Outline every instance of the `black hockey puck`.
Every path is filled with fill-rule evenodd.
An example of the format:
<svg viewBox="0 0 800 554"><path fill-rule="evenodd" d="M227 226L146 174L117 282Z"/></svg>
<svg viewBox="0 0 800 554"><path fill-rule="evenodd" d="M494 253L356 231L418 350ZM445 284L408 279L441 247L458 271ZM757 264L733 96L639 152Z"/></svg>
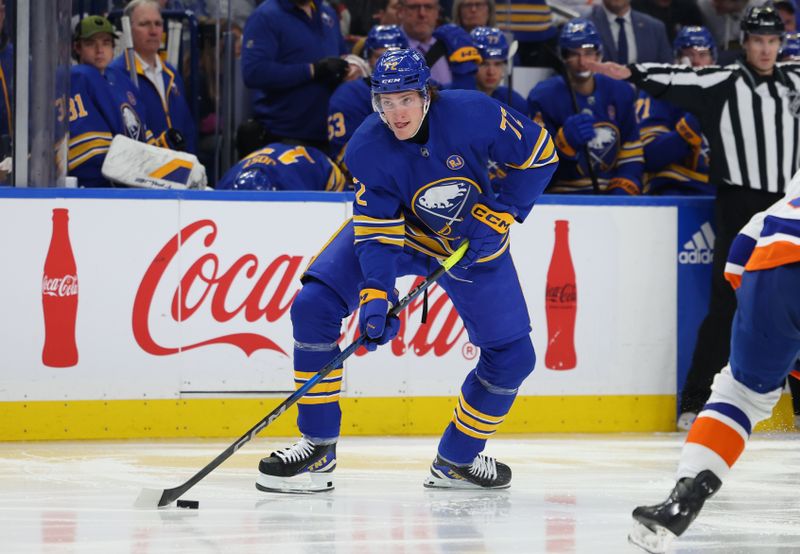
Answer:
<svg viewBox="0 0 800 554"><path fill-rule="evenodd" d="M177 500L177 508L198 509L199 507L199 501L193 500Z"/></svg>

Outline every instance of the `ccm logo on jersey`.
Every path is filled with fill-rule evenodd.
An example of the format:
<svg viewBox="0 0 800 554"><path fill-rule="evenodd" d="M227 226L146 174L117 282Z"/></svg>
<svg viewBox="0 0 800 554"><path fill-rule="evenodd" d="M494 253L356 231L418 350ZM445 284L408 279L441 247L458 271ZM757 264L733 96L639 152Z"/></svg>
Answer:
<svg viewBox="0 0 800 554"><path fill-rule="evenodd" d="M512 215L504 212L496 212L481 203L476 203L472 208L471 212L474 217L501 234L507 233L514 220Z"/></svg>

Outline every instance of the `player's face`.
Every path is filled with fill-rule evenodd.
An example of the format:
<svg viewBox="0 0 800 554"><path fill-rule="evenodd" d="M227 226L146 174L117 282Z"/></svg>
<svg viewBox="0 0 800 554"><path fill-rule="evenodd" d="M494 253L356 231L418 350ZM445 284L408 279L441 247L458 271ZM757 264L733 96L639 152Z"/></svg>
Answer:
<svg viewBox="0 0 800 554"><path fill-rule="evenodd" d="M131 15L131 31L135 50L148 62L152 57L156 55L160 47L163 30L163 21L157 7L149 4L144 4L135 9Z"/></svg>
<svg viewBox="0 0 800 554"><path fill-rule="evenodd" d="M419 128L423 118L423 99L420 93L416 91L404 91L399 93L381 94L379 100L379 105L388 125L398 140L406 140L413 137Z"/></svg>
<svg viewBox="0 0 800 554"><path fill-rule="evenodd" d="M479 26L484 26L488 25L489 19L489 7L488 0L464 0L459 7L459 14L462 27L469 31Z"/></svg>
<svg viewBox="0 0 800 554"><path fill-rule="evenodd" d="M759 74L766 75L771 74L776 62L781 43L781 37L777 35L770 35L750 34L744 42L743 47L745 52L746 60Z"/></svg>
<svg viewBox="0 0 800 554"><path fill-rule="evenodd" d="M93 66L102 72L109 65L113 58L113 39L111 35L107 33L98 33L88 38L77 41L76 50L78 55L79 63Z"/></svg>
<svg viewBox="0 0 800 554"><path fill-rule="evenodd" d="M477 72L476 79L479 89L487 94L491 94L500 84L505 76L506 64L503 60L487 59L480 64Z"/></svg>
<svg viewBox="0 0 800 554"><path fill-rule="evenodd" d="M713 58L710 49L688 48L683 48L680 53L680 58L688 60L691 67L698 68L708 66L713 64Z"/></svg>
<svg viewBox="0 0 800 554"><path fill-rule="evenodd" d="M420 41L427 41L431 37L436 26L439 12L439 7L438 0L402 0L398 14L403 28L409 38Z"/></svg>
<svg viewBox="0 0 800 554"><path fill-rule="evenodd" d="M566 65L571 79L580 82L585 81L593 76L588 66L589 62L600 62L600 57L599 52L594 48L589 47L580 49L568 50L564 59Z"/></svg>

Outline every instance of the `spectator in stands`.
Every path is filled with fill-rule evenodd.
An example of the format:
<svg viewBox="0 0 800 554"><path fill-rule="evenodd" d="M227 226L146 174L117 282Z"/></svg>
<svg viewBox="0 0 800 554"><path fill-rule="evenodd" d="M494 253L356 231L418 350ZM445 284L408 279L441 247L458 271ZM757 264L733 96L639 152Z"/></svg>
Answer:
<svg viewBox="0 0 800 554"><path fill-rule="evenodd" d="M323 151L327 148L326 124L329 99L334 89L349 76L350 66L342 57L346 52L345 44L339 27L336 13L326 3L316 3L311 0L265 0L250 16L245 26L243 41L242 68L244 82L253 92L255 126L246 124L240 128L237 142L250 152L269 142L282 142L315 146Z"/></svg>
<svg viewBox="0 0 800 554"><path fill-rule="evenodd" d="M519 48L518 52L520 65L532 67L550 67L557 68L560 64L556 53L557 49L558 30L553 21L552 11L545 0L504 0L496 4L496 15L497 27L506 32L510 32L519 43Z"/></svg>
<svg viewBox="0 0 800 554"><path fill-rule="evenodd" d="M524 98L516 92L500 84L505 80L508 63L509 46L505 35L497 27L475 27L470 33L474 43L482 58L476 77L477 89L495 99L512 107L524 115L528 115L528 106Z"/></svg>
<svg viewBox="0 0 800 554"><path fill-rule="evenodd" d="M709 181L709 146L696 116L663 100L651 97L646 91L640 91L637 103L637 115L639 119L645 159L645 193L657 195L685 195L698 194L715 195L716 189ZM705 27L689 27L682 28L673 44L676 63L681 64L687 63L696 69L714 64L716 59L716 49L711 34Z"/></svg>
<svg viewBox="0 0 800 554"><path fill-rule="evenodd" d="M297 190L342 191L345 184L345 178L335 163L319 150L310 146L295 146L278 143L272 143L250 154L225 173L216 188L220 189L273 191L278 190Z"/></svg>
<svg viewBox="0 0 800 554"><path fill-rule="evenodd" d="M101 187L112 186L101 174L101 168L114 135L122 134L139 141L153 143L153 135L147 127L144 104L139 100L136 88L125 73L111 66L116 32L113 26L104 16L87 16L76 25L73 37L73 57L78 63L71 68L69 113L68 174L78 178L79 185L85 187Z"/></svg>
<svg viewBox="0 0 800 554"><path fill-rule="evenodd" d="M785 31L788 33L793 33L797 31L796 11L796 5L794 0L776 0L773 4L784 24Z"/></svg>
<svg viewBox="0 0 800 554"><path fill-rule="evenodd" d="M696 0L632 0L632 7L633 9L656 18L664 23L669 41L674 41L681 28L687 26L702 26L702 17L698 8Z"/></svg>
<svg viewBox="0 0 800 554"><path fill-rule="evenodd" d="M346 174L346 169L343 165L343 159L347 143L354 132L367 116L374 111L372 101L369 76L344 83L334 92L329 105L328 124L328 138L330 146L330 154ZM371 72L381 55L389 48L408 48L408 42L400 27L396 25L381 25L372 27L367 36L363 52Z"/></svg>
<svg viewBox="0 0 800 554"><path fill-rule="evenodd" d="M635 114L635 91L631 86L589 71L586 64L602 59L602 43L594 24L589 19L577 18L564 25L559 38L559 44L566 69L567 78L556 75L537 84L528 96L529 109L535 120L554 137L560 161L556 174L548 188L549 192L573 192L590 193L594 190L603 193L636 195L641 193L644 161L642 146Z"/></svg>
<svg viewBox="0 0 800 554"><path fill-rule="evenodd" d="M398 13L401 26L408 39L410 48L417 50L423 55L430 70L432 79L440 86L451 88L475 89L475 76L480 57L473 45L471 39L466 31L454 24L446 24L436 28L440 8L437 0L400 0L400 9Z"/></svg>
<svg viewBox="0 0 800 554"><path fill-rule="evenodd" d="M783 45L779 54L779 61L800 61L800 33L786 33L784 37Z"/></svg>
<svg viewBox="0 0 800 554"><path fill-rule="evenodd" d="M487 27L495 27L496 23L495 4L494 0L455 0L452 11L452 22L469 32L475 28L480 26Z"/></svg>
<svg viewBox="0 0 800 554"><path fill-rule="evenodd" d="M739 55L741 51L740 36L740 29L745 10L748 5L748 0L696 0L703 19L703 25L710 30L718 49L718 63L724 65L733 62Z"/></svg>
<svg viewBox="0 0 800 554"><path fill-rule="evenodd" d="M164 26L157 0L132 0L125 8L123 13L130 18L135 60L135 70L138 81L138 95L144 104L148 127L156 137L159 145L179 150L195 153L197 148L197 134L196 125L187 102L183 80L175 68L159 56L159 52ZM127 57L123 55L113 61L111 66L126 73L130 72Z"/></svg>
<svg viewBox="0 0 800 554"><path fill-rule="evenodd" d="M605 58L622 64L651 62L658 63L668 63L672 61L672 54L664 23L650 16L632 9L630 5L631 0L602 0L602 4L593 6L590 17L601 38Z"/></svg>
<svg viewBox="0 0 800 554"><path fill-rule="evenodd" d="M5 2L0 0L0 92L2 96L0 100L0 183L6 182L10 171L12 148L13 126L13 113L11 100L14 88L14 50L5 23Z"/></svg>

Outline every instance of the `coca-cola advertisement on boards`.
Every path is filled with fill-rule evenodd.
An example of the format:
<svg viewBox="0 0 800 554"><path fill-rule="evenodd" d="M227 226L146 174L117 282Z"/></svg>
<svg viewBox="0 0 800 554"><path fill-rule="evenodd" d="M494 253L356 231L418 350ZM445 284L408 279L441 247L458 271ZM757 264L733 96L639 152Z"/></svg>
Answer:
<svg viewBox="0 0 800 554"><path fill-rule="evenodd" d="M545 307L548 333L548 339L545 357L545 367L555 370L567 370L576 368L577 362L574 340L574 335L577 307L577 296L576 279L569 246L569 223L565 220L555 220L555 240L551 259L547 274Z"/></svg>
<svg viewBox="0 0 800 554"><path fill-rule="evenodd" d="M75 334L78 303L78 280L75 260L70 240L68 225L69 219L68 210L63 208L52 209L52 234L44 265L42 281L42 301L44 324L44 344L42 352L42 363L47 366L61 368L75 366L78 362L78 353Z"/></svg>
<svg viewBox="0 0 800 554"><path fill-rule="evenodd" d="M305 269L324 244L351 215L352 203L327 201L276 201L235 197L159 198L145 195L120 198L117 190L112 198L25 198L0 201L0 232L27 240L7 240L3 248L9 262L4 268L0 296L8 317L0 319L0 348L6 354L0 397L10 401L165 399L175 400L233 395L278 397L294 390L291 308ZM544 204L526 224L514 229L515 262L532 320L532 337L538 358L537 370L523 383L521 395L674 394L675 363L677 226L675 211L659 207L641 210L625 206L602 209ZM456 398L465 376L481 357L441 285L429 288L427 323L421 323L425 302L419 297L401 313L401 330L395 341L369 354L358 353L347 360L342 386L344 398ZM340 344L351 344L359 326L351 316L341 326ZM395 284L402 297L414 286L417 276L404 276ZM645 251L649 264L640 263ZM591 279L582 279L590 267Z"/></svg>
<svg viewBox="0 0 800 554"><path fill-rule="evenodd" d="M143 351L156 356L165 356L213 345L227 344L235 347L248 357L261 350L271 351L287 358L292 354L292 336L277 333L275 325L288 320L290 307L301 285L300 278L309 261L309 257L285 252L268 259L248 251L237 251L228 263L216 245L226 230L212 219L200 219L187 225L155 254L141 279L133 304L132 329L136 342ZM444 356L466 337L465 329L452 303L443 290L439 295L436 286L430 288L427 323L418 326L423 299L414 300L400 316L401 327L397 337L392 341L391 352L398 357L410 352L418 356ZM192 326L196 318L206 323L195 327L191 338L178 343L168 343L150 323L160 319L157 314L165 314L174 325ZM343 326L340 344L357 339L356 317L350 317ZM171 266L183 266L175 282L164 277ZM178 264L179 252L192 252ZM366 350L358 349L356 357L364 355ZM419 277L410 285L409 290L419 282Z"/></svg>

